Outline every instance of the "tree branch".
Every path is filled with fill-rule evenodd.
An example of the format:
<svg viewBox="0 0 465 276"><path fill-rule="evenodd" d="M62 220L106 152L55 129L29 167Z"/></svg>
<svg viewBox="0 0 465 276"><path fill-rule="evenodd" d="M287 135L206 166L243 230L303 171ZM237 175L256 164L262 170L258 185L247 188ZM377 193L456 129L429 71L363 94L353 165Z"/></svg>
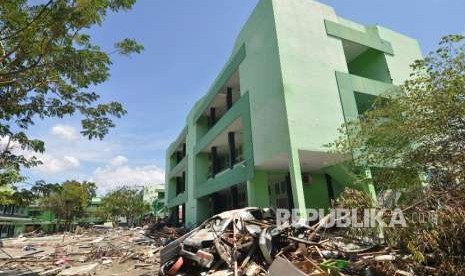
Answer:
<svg viewBox="0 0 465 276"><path fill-rule="evenodd" d="M0 37L0 41L9 39L17 35L26 30L31 26L44 14L48 7L49 6L53 3L54 0L49 0L43 7L37 15L32 21L25 26L19 30L9 35L3 36L5 37ZM6 27L5 28L6 30Z"/></svg>

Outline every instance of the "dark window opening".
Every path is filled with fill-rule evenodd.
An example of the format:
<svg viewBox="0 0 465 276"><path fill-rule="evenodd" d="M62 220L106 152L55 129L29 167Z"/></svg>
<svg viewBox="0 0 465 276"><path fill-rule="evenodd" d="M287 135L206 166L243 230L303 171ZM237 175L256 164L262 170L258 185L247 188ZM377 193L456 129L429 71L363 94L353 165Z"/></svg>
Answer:
<svg viewBox="0 0 465 276"><path fill-rule="evenodd" d="M184 192L185 190L186 185L185 180L186 182L185 172L183 172L181 177L176 177L176 195L178 195Z"/></svg>

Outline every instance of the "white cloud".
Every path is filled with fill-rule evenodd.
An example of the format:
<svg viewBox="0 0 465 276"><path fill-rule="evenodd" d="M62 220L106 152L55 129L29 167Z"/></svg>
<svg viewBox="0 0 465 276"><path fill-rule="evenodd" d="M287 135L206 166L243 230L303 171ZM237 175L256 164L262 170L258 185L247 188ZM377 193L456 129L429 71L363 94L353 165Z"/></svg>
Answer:
<svg viewBox="0 0 465 276"><path fill-rule="evenodd" d="M165 177L164 170L155 165L133 167L126 164L128 160L123 156L117 156L110 161L110 165L103 167L99 167L94 170L92 179L90 180L95 182L101 192L106 192L121 186L140 186L150 184L157 184L164 183Z"/></svg>
<svg viewBox="0 0 465 276"><path fill-rule="evenodd" d="M68 124L57 124L50 129L50 135L43 137L38 137L45 142L46 153L52 156L58 157L73 156L79 160L82 164L97 163L103 164L107 163L109 159L115 156L115 152L120 152L120 145L117 144L111 141L102 141L97 139L91 140L84 137L79 134L76 127Z"/></svg>
<svg viewBox="0 0 465 276"><path fill-rule="evenodd" d="M128 159L125 156L119 155L117 156L111 160L110 164L115 167L123 166L124 165L128 163Z"/></svg>
<svg viewBox="0 0 465 276"><path fill-rule="evenodd" d="M163 148L163 142L158 145L152 143L160 139L139 139L132 137L124 137L120 135L116 137L109 137L104 140L89 140L80 135L77 125L66 123L50 125L45 128L45 133L39 130L33 137L45 141L45 154L40 154L20 150L16 146L15 150L20 151L28 157L35 156L45 164L30 169L32 179L42 179L53 182L59 182L70 179L94 181L97 185L99 193L103 193L123 185L132 186L138 186L164 183L164 169L158 163L165 160L152 159L152 153L159 151ZM135 160L128 160L125 152L131 152L132 156L136 156ZM0 146L5 145L5 139L0 139ZM145 157L150 153L150 158Z"/></svg>
<svg viewBox="0 0 465 276"><path fill-rule="evenodd" d="M60 173L62 172L76 169L80 167L80 161L76 157L67 155L62 157L58 157L47 154L42 154L37 157L44 163L32 169L48 174Z"/></svg>
<svg viewBox="0 0 465 276"><path fill-rule="evenodd" d="M46 153L40 153L34 152L30 150L25 150L21 149L19 143L15 141L11 141L9 144L10 150L15 154L19 155L23 155L27 158L37 157L43 164L36 166L31 169L37 171L47 174L59 173L76 169L76 168L80 167L80 163L79 159L72 155L57 155ZM0 139L0 149L2 150L8 145L8 140L5 136Z"/></svg>
<svg viewBox="0 0 465 276"><path fill-rule="evenodd" d="M75 128L69 125L62 124L58 124L54 126L53 126L51 130L51 133L55 136L60 137L58 138L64 139L70 141L76 140L79 138L79 134Z"/></svg>
<svg viewBox="0 0 465 276"><path fill-rule="evenodd" d="M18 151L18 149L20 145L15 141L9 141L9 139L7 137L3 136L4 137L0 137L0 149L1 151L5 150L8 145L10 151Z"/></svg>

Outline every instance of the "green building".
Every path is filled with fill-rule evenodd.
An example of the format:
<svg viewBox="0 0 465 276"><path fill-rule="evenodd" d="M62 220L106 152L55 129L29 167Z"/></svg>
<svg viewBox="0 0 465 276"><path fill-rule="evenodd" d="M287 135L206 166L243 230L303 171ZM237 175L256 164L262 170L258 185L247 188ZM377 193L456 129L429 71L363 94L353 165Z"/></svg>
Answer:
<svg viewBox="0 0 465 276"><path fill-rule="evenodd" d="M15 237L24 232L27 226L32 223L32 219L27 216L27 209L23 208L16 205L0 205L0 239L4 238L8 238Z"/></svg>
<svg viewBox="0 0 465 276"><path fill-rule="evenodd" d="M39 229L47 233L52 233L65 230L63 222L57 219L55 215L51 210L42 208L37 201L27 207L23 207L11 204L9 205L0 205L0 238L8 238L15 237L23 233L35 231ZM80 224L86 226L93 225L102 224L106 222L98 215L98 209L101 205L101 197L93 197L86 209L86 213L85 217L74 221L72 225L73 228Z"/></svg>
<svg viewBox="0 0 465 276"><path fill-rule="evenodd" d="M44 209L39 205L37 201L27 207L27 211L28 217L33 220L26 226L25 232L29 232L34 231L38 229L47 233L52 233L59 230L59 224L56 218L54 213L48 209Z"/></svg>
<svg viewBox="0 0 465 276"><path fill-rule="evenodd" d="M143 197L143 201L147 203L151 206L151 210L150 213L156 217L162 218L166 217L165 194L165 185L163 184L156 184L152 185L146 185L144 186L142 191Z"/></svg>
<svg viewBox="0 0 465 276"><path fill-rule="evenodd" d="M86 213L85 217L79 220L78 224L86 225L95 225L104 224L105 220L100 217L99 214L99 209L102 203L102 198L100 197L93 197L88 205L86 209Z"/></svg>
<svg viewBox="0 0 465 276"><path fill-rule="evenodd" d="M220 211L247 206L289 208L325 208L352 179L343 166L335 164L341 157L329 153L325 145L334 141L338 134L337 128L346 121L355 119L369 107L374 98L400 84L409 77L411 62L422 57L416 40L381 26L365 26L337 16L333 8L311 0L261 0L238 36L230 57L204 97L197 102L187 116L186 126L167 150L166 177L167 205L171 212L188 224L194 224ZM375 189L371 183L367 183L366 189L374 195Z"/></svg>
<svg viewBox="0 0 465 276"><path fill-rule="evenodd" d="M64 231L64 222L58 219L52 210L48 209L45 209L38 204L38 202L35 202L27 207L28 215L32 220L26 227L25 232L35 231L33 230L40 229L47 233L53 233L59 231ZM98 210L101 205L101 197L93 197L86 208L84 217L79 218L72 222L72 229L78 225L86 226L102 224L105 222L98 214Z"/></svg>

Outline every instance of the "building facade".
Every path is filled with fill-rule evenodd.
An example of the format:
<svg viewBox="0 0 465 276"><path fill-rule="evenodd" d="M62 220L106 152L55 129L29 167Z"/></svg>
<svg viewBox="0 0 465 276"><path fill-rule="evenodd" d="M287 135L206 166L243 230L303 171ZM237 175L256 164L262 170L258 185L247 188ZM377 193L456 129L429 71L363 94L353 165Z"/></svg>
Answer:
<svg viewBox="0 0 465 276"><path fill-rule="evenodd" d="M143 200L151 206L151 214L152 214L156 217L162 218L166 216L165 195L165 185L163 184L156 184L154 185L147 185L143 187Z"/></svg>
<svg viewBox="0 0 465 276"><path fill-rule="evenodd" d="M48 233L53 233L59 231L64 231L64 223L56 218L55 214L49 209L45 209L39 205L37 201L26 207L23 207L11 204L9 205L0 205L0 238L8 238L15 237L21 234L39 230ZM100 217L98 213L98 210L101 205L101 197L93 197L86 208L86 213L85 217L78 219L72 223L72 229L78 225L86 226L104 224L105 220Z"/></svg>
<svg viewBox="0 0 465 276"><path fill-rule="evenodd" d="M365 26L337 16L333 8L311 0L261 0L236 39L232 54L204 97L197 102L187 116L186 125L177 138L168 148L166 160L166 200L172 214L177 214L186 224L195 224L216 213L229 209L247 206L307 209L328 207L333 199L351 182L351 177L342 166L337 164L341 157L330 153L325 145L334 141L338 135L337 129L346 121L355 119L368 108L376 96L390 91L409 77L411 64L422 55L416 40L381 26ZM371 182L364 188L373 195L376 191Z"/></svg>
<svg viewBox="0 0 465 276"><path fill-rule="evenodd" d="M9 238L14 237L24 232L26 228L32 221L28 216L26 208L21 207L16 205L0 205L0 239L5 238Z"/></svg>
<svg viewBox="0 0 465 276"><path fill-rule="evenodd" d="M33 220L28 224L24 230L24 232L30 232L35 231L38 229L46 233L53 233L59 230L59 224L54 214L51 210L42 208L37 201L26 207L27 211L28 217Z"/></svg>

